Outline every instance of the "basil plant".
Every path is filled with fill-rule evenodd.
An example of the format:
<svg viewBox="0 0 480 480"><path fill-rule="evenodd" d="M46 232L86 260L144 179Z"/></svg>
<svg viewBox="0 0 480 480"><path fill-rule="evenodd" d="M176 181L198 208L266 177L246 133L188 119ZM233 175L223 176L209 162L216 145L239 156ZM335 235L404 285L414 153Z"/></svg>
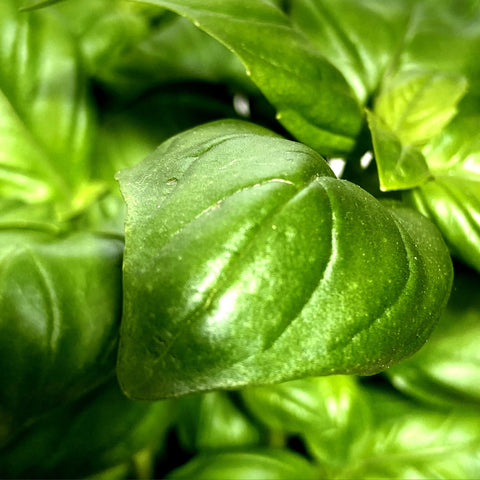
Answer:
<svg viewBox="0 0 480 480"><path fill-rule="evenodd" d="M388 479L476 478L480 476L480 114L480 6L476 0L3 0L0 5L0 478L332 479L337 478Z"/></svg>

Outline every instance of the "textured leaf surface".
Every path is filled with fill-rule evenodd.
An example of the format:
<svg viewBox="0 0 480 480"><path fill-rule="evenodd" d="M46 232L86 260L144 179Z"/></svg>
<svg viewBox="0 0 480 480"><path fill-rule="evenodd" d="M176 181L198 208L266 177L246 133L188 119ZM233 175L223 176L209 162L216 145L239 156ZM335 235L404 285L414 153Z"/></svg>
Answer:
<svg viewBox="0 0 480 480"><path fill-rule="evenodd" d="M375 373L416 351L427 338L447 298L451 281L451 262L440 235L428 221L411 210L387 208L357 186L335 178L324 160L309 148L273 135L270 131L239 121L217 121L171 138L140 164L117 175L127 204L126 249L124 264L124 310L118 366L119 381L127 394L136 398L151 399L219 388L229 388L258 383L274 383L303 376L342 373Z"/></svg>
<svg viewBox="0 0 480 480"><path fill-rule="evenodd" d="M83 233L58 238L46 233L30 231L5 231L0 231L0 346L2 353L0 360L0 408L1 442L24 423L58 405L71 401L105 380L114 370L121 306L121 264L123 245L121 241Z"/></svg>
<svg viewBox="0 0 480 480"><path fill-rule="evenodd" d="M280 122L299 140L325 153L350 151L361 128L362 113L351 89L341 74L304 35L297 30L283 11L271 2L252 0L232 0L227 3L214 0L185 0L181 1L151 0L150 3L168 8L191 19L197 25L232 50L242 61L252 79L276 108Z"/></svg>

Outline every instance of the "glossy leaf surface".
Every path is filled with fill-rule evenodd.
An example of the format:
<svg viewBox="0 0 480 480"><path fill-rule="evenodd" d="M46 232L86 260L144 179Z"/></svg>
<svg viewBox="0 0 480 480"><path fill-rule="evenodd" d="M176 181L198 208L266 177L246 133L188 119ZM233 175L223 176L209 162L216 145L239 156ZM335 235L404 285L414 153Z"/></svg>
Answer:
<svg viewBox="0 0 480 480"><path fill-rule="evenodd" d="M87 233L76 233L57 238L49 233L34 231L14 231L2 230L0 234L0 347L2 354L0 361L0 407L1 443L17 429L34 418L55 407L77 398L106 380L113 373L121 311L121 268L123 241Z"/></svg>
<svg viewBox="0 0 480 480"><path fill-rule="evenodd" d="M407 478L424 479L476 479L480 470L479 456L480 422L477 410L470 410L466 408L452 409L445 411L426 408L395 393L375 389L368 390L368 400L371 405L374 416L374 430L370 440L370 446L356 464L354 463L341 474L342 478L376 478L403 479Z"/></svg>
<svg viewBox="0 0 480 480"><path fill-rule="evenodd" d="M451 261L441 238L432 224L411 210L385 207L354 184L336 179L324 160L306 146L280 138L267 130L241 121L218 121L183 133L162 144L149 158L132 168L120 172L118 176L127 205L126 248L124 263L124 313L117 371L123 390L133 398L153 399L212 389L279 382L304 376L343 373L373 374L413 353L427 339L448 296L451 282Z"/></svg>
<svg viewBox="0 0 480 480"><path fill-rule="evenodd" d="M151 0L150 3L170 9L186 17L229 48L240 58L252 79L277 110L278 119L297 139L325 153L350 151L361 128L362 113L351 89L341 74L305 36L294 27L286 14L271 2L259 2L255 0L233 0L227 4L216 1L194 0L175 1Z"/></svg>
<svg viewBox="0 0 480 480"><path fill-rule="evenodd" d="M333 476L355 460L356 456L361 453L370 427L370 408L364 397L364 393L357 385L357 379L352 376L332 376L301 379L276 385L243 389L242 396L249 410L254 413L258 420L274 431L285 432L292 434L299 434L306 444L308 450L321 465L328 477Z"/></svg>
<svg viewBox="0 0 480 480"><path fill-rule="evenodd" d="M401 41L408 26L410 7L408 2L401 0L394 0L387 3L377 0L364 0L360 2L353 0L292 0L287 3L288 13L294 24L330 62L338 68L352 88L361 104L365 105L376 92L380 85L385 72L389 70L395 61Z"/></svg>
<svg viewBox="0 0 480 480"><path fill-rule="evenodd" d="M441 131L457 113L457 105L466 92L467 88L467 80L464 76L438 72L409 71L403 72L391 79L387 79L382 90L375 101L375 112L397 136L402 144L420 147L424 145ZM445 100L439 102L439 97Z"/></svg>

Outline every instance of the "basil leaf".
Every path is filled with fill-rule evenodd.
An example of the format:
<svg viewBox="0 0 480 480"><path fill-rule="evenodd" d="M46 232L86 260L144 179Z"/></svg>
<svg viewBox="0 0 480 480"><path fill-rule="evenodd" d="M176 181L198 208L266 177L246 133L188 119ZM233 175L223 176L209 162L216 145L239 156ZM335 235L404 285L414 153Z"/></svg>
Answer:
<svg viewBox="0 0 480 480"><path fill-rule="evenodd" d="M235 120L215 122L187 131L165 142L143 162L117 174L127 204L126 247L124 262L124 307L117 372L123 390L133 398L153 399L221 388L231 388L254 384L270 384L305 376L344 373L375 374L417 350L428 337L448 297L452 276L450 256L434 225L411 210L386 207L357 186L335 178L325 161L309 147L283 139L260 127Z"/></svg>
<svg viewBox="0 0 480 480"><path fill-rule="evenodd" d="M316 470L309 462L298 454L285 449L261 449L248 452L223 452L199 455L178 469L170 473L167 478L180 480L193 478L201 480L205 479L216 480L227 479L238 480L247 478L252 480L257 479L261 480L272 479L318 479Z"/></svg>
<svg viewBox="0 0 480 480"><path fill-rule="evenodd" d="M99 195L103 187L89 181L90 167L87 159L91 148L94 123L92 119L92 107L86 91L86 82L82 73L75 43L58 18L48 9L35 12L19 13L17 1L4 0L0 7L0 195L31 206L55 201L57 218L72 216Z"/></svg>
<svg viewBox="0 0 480 480"><path fill-rule="evenodd" d="M168 429L174 417L176 407L170 402L141 403L129 400L121 393L115 380L111 380L105 385L71 404L56 409L33 424L14 440L0 451L0 471L9 478L78 478L96 473L102 470L128 463L137 452L146 449L156 452L161 449Z"/></svg>
<svg viewBox="0 0 480 480"><path fill-rule="evenodd" d="M480 116L476 114L474 115L459 115L438 135L424 147L423 151L430 167L435 173L470 179L478 178L480 169Z"/></svg>
<svg viewBox="0 0 480 480"><path fill-rule="evenodd" d="M254 446L260 442L260 431L236 405L225 392L210 392L205 394L184 397L178 400L177 407L179 413L176 427L181 445L187 450L192 451L222 449Z"/></svg>
<svg viewBox="0 0 480 480"><path fill-rule="evenodd" d="M339 69L352 88L361 104L365 105L380 86L383 76L390 66L404 36L404 32L407 28L410 11L409 2L394 0L387 3L376 0L364 0L360 2L353 0L293 0L288 3L288 14L296 26L329 61Z"/></svg>
<svg viewBox="0 0 480 480"><path fill-rule="evenodd" d="M333 376L302 379L276 385L243 389L242 395L248 409L263 423L271 429L301 435L309 451L325 470L328 478L332 478L346 466L362 447L370 428L370 409L354 376Z"/></svg>
<svg viewBox="0 0 480 480"><path fill-rule="evenodd" d="M16 430L48 410L77 398L103 382L112 374L114 369L121 307L121 266L123 242L88 233L75 233L58 238L47 232L2 230L0 234L0 346L2 353L0 360L0 443L4 443Z"/></svg>
<svg viewBox="0 0 480 480"><path fill-rule="evenodd" d="M410 358L385 372L394 385L400 390L431 404L444 406L474 404L480 404L480 360L478 340L480 336L480 299L477 294L480 287L480 276L471 270L457 266L452 294L446 309L427 344L418 352Z"/></svg>
<svg viewBox="0 0 480 480"><path fill-rule="evenodd" d="M435 179L413 190L404 193L404 200L422 213L432 219L442 233L451 250L453 255L480 271L480 230L479 226L480 202L480 179L474 179L470 180L448 175L443 176L437 175Z"/></svg>
<svg viewBox="0 0 480 480"><path fill-rule="evenodd" d="M385 83L382 90L376 99L374 111L398 137L402 144L420 147L424 145L441 131L457 113L457 105L466 92L468 82L464 76L441 72L409 71L402 72ZM439 97L444 100L439 102Z"/></svg>
<svg viewBox="0 0 480 480"><path fill-rule="evenodd" d="M396 479L409 478L430 479L428 478L471 479L477 478L480 467L478 452L480 421L478 410L471 410L464 408L441 411L425 408L405 398L380 389L369 389L369 401L373 406L372 411L375 417L374 435L372 435L370 450L366 451L361 459L344 473L344 478L392 478Z"/></svg>
<svg viewBox="0 0 480 480"><path fill-rule="evenodd" d="M180 1L149 0L149 3L171 9L177 13L189 18L197 25L232 50L242 61L253 81L277 110L277 118L297 139L325 153L344 152L352 149L362 124L362 113L352 91L339 71L328 62L320 51L295 27L281 10L271 2L259 2L255 0L230 0L227 5L210 0L184 0Z"/></svg>
<svg viewBox="0 0 480 480"><path fill-rule="evenodd" d="M420 150L410 145L404 145L391 129L377 116L371 112L367 112L368 123L372 138L375 155L375 159L377 164L380 189L385 191L411 189L424 183L431 177L426 161Z"/></svg>
<svg viewBox="0 0 480 480"><path fill-rule="evenodd" d="M447 128L430 142L424 149L425 158L433 175L434 179L410 191L404 192L403 197L406 202L433 220L442 233L453 255L457 257L480 272L480 174L480 136L477 131L480 126L480 119L478 115L466 116L462 115L455 118Z"/></svg>

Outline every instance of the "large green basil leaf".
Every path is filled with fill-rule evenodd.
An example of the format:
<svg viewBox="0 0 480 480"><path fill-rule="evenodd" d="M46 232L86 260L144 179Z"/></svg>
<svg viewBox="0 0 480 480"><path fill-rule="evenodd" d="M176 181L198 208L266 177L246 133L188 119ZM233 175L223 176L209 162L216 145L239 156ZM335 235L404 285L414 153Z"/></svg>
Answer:
<svg viewBox="0 0 480 480"><path fill-rule="evenodd" d="M393 367L386 372L393 384L400 390L432 404L447 405L455 404L463 405L480 403L480 350L479 346L480 332L480 279L478 273L457 266L452 294L446 309L430 339L424 347L409 359Z"/></svg>
<svg viewBox="0 0 480 480"><path fill-rule="evenodd" d="M357 384L357 379L352 376L333 376L302 379L271 386L249 388L242 390L242 396L248 408L259 420L275 431L299 434L305 442L308 449L317 461L321 463L329 479L343 469L344 465L349 465L363 448L370 425L370 410L363 393Z"/></svg>
<svg viewBox="0 0 480 480"><path fill-rule="evenodd" d="M390 67L404 37L404 32L407 27L410 13L409 2L404 0L391 0L387 3L380 0L364 0L360 2L356 0L289 0L288 5L288 13L293 22L328 60L340 70L353 89L359 101L365 105L380 86L384 74Z"/></svg>
<svg viewBox="0 0 480 480"><path fill-rule="evenodd" d="M217 391L199 395L188 396L178 400L177 406L179 417L176 426L180 442L183 448L190 451L221 449L254 446L260 442L260 432L254 424L235 404L226 392Z"/></svg>
<svg viewBox="0 0 480 480"><path fill-rule="evenodd" d="M256 384L270 384L306 376L345 373L371 374L382 370L415 352L428 337L447 299L452 278L451 259L441 237L429 220L411 210L384 206L357 186L335 177L324 160L308 147L282 138L265 129L242 121L217 121L182 133L164 143L146 160L117 174L127 204L126 247L124 262L124 309L117 371L123 390L133 398L153 399L206 390Z"/></svg>
<svg viewBox="0 0 480 480"><path fill-rule="evenodd" d="M376 388L368 388L368 395L375 421L370 440L370 447L357 462L353 462L341 473L341 478L376 478L403 479L407 478L424 479L477 479L480 472L479 448L480 440L480 415L478 409L470 410L464 407L442 411L426 408L397 394Z"/></svg>
<svg viewBox="0 0 480 480"><path fill-rule="evenodd" d="M126 398L119 389L116 381L113 380L70 405L55 410L43 417L0 451L0 471L3 478L80 478L87 475L91 475L111 467L128 464L136 453L145 449L156 452L162 447L167 429L175 417L175 407L170 401L146 403L135 402Z"/></svg>
<svg viewBox="0 0 480 480"><path fill-rule="evenodd" d="M2 230L0 234L0 363L0 443L6 441L17 429L37 416L60 404L73 400L107 379L114 371L121 307L121 266L123 247L123 241L87 233L76 233L57 238L48 233L36 231L14 231Z"/></svg>
<svg viewBox="0 0 480 480"><path fill-rule="evenodd" d="M245 452L222 452L207 454L201 454L195 457L189 462L178 469L170 473L167 478L178 479L221 480L225 479L240 480L245 479L258 480L309 479L318 478L318 470L303 457L296 453L285 449L259 449Z"/></svg>
<svg viewBox="0 0 480 480"><path fill-rule="evenodd" d="M362 113L351 89L339 71L326 60L321 51L314 45L293 25L285 13L271 2L259 2L255 0L230 0L227 4L209 0L148 0L149 3L168 8L191 19L198 26L231 49L242 61L253 81L276 108L279 121L298 139L325 153L350 151L361 128Z"/></svg>
<svg viewBox="0 0 480 480"><path fill-rule="evenodd" d="M80 210L99 194L102 186L89 182L90 167L87 161L92 142L92 108L87 95L86 85L76 50L75 43L58 18L49 11L19 12L17 0L4 0L0 6L0 196L28 204L38 204L54 201L57 208L55 213L60 217L72 215Z"/></svg>

